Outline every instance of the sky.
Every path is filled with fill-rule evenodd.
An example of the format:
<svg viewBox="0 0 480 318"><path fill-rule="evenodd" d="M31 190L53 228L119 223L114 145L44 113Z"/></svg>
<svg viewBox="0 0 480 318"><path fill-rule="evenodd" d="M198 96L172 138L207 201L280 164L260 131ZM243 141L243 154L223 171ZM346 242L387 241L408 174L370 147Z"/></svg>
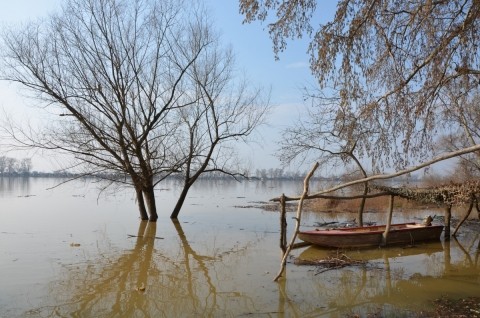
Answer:
<svg viewBox="0 0 480 318"><path fill-rule="evenodd" d="M247 157L253 167L260 169L278 168L280 164L274 153L281 137L280 133L282 129L292 124L293 120L297 119L304 108L301 87L313 84L315 81L310 72L307 53L308 39L296 40L289 43L286 51L280 54L280 60L275 60L272 45L265 23L256 22L249 24L242 24L243 18L238 9L238 0L204 0L206 4L211 10L214 26L219 30L223 44L232 45L236 58L236 65L238 69L245 73L253 85L263 87L267 90L271 90L271 102L273 109L267 124L260 128L259 135L255 138L256 142L247 147L242 147L242 155ZM9 24L20 24L33 19L45 17L51 12L59 8L62 0L18 0L12 1L0 0L2 6L0 12L0 25ZM0 80L0 107L17 116L27 116L34 113L33 101L22 97L21 91L16 87ZM47 159L36 154L33 158L33 169L39 171L55 170L55 162ZM296 170L296 167L287 167L286 170ZM14 157L19 155L8 155Z"/></svg>

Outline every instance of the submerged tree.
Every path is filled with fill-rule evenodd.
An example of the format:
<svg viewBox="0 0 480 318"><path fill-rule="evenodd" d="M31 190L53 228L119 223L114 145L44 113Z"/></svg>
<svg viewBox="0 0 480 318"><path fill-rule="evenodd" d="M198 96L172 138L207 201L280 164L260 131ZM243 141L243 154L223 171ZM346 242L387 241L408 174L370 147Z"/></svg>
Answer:
<svg viewBox="0 0 480 318"><path fill-rule="evenodd" d="M314 20L315 12L323 9L321 4L314 0L290 1L274 1L240 0L240 10L245 16L246 23L256 20L269 21L268 28L273 41L276 56L287 47L287 40L308 35L312 37L308 51L312 73L317 77L321 93L329 96L328 100L335 98L339 108L349 108L364 129L373 133L356 147L371 159L374 166L393 163L398 167L407 166L409 159L427 157L433 149L437 133L442 127L444 113L455 100L466 94L478 93L478 85L480 73L479 47L480 33L480 2L473 0L434 1L378 1L338 0L335 14L331 20L324 23ZM320 108L324 106L325 100L319 99ZM465 111L464 105L460 105L461 112Z"/></svg>
<svg viewBox="0 0 480 318"><path fill-rule="evenodd" d="M213 96L222 93L218 87L235 79L226 78L215 87L208 86L212 78L197 78L191 75L193 67L202 68L206 74L214 73L216 65L208 64L205 55L221 51L218 40L200 6L182 1L130 0L67 0L59 14L53 15L46 20L6 31L3 37L3 78L20 84L44 105L48 111L63 117L53 121L48 128L34 135L11 126L10 134L25 145L66 152L74 155L76 161L89 173L101 172L105 175L113 175L111 182L131 184L135 189L141 218L153 221L158 219L154 191L155 186L169 175L182 171L191 159L190 152L178 147L184 145L185 122L178 113L204 111L200 102L207 93ZM258 112L252 129L262 121L264 112ZM206 88L200 95L193 92L192 88L201 85ZM236 123L239 113L230 118Z"/></svg>
<svg viewBox="0 0 480 318"><path fill-rule="evenodd" d="M190 188L203 173L220 173L234 177L247 177L246 172L242 172L235 153L235 148L232 142L245 141L255 128L261 123L268 111L268 100L263 100L260 89L251 90L245 80L231 80L236 77L232 67L233 56L231 51L222 50L218 47L212 46L206 49L206 53L198 58L187 72L188 76L192 78L192 86L189 91L195 101L193 107L178 109L176 112L180 122L180 136L183 137L178 151L186 159L181 171L182 179L182 190L170 218L177 218Z"/></svg>
<svg viewBox="0 0 480 318"><path fill-rule="evenodd" d="M354 168L354 172L359 172L362 178L367 178L368 175L359 158L363 154L357 149L357 145L370 136L372 132L364 129L359 123L355 114L351 113L349 108L342 108L333 100L312 111L307 112L305 117L293 126L284 130L278 153L278 156L283 163L289 164L295 161L307 162L310 159L330 168L340 165L343 167L353 164ZM359 225L363 226L363 213L366 199L362 197L357 216ZM368 182L363 183L363 193L365 196L368 192ZM320 96L311 97L312 103L316 103Z"/></svg>

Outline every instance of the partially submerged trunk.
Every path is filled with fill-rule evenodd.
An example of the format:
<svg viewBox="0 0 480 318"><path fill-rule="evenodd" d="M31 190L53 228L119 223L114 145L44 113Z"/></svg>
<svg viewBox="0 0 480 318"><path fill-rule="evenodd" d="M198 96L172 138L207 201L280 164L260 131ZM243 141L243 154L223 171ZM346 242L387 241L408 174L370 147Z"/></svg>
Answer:
<svg viewBox="0 0 480 318"><path fill-rule="evenodd" d="M361 202L357 213L358 223L359 226L363 226L363 214L365 206L366 200L364 196L361 200ZM366 172L361 163L353 153L356 143L351 150L349 154L350 156L355 162L360 170L360 171L364 178L367 178L368 176ZM365 197L368 193L368 182L364 182L364 189L363 194Z"/></svg>
<svg viewBox="0 0 480 318"><path fill-rule="evenodd" d="M363 215L365 207L366 199L364 196L361 200L359 208L357 214L358 222L358 226L363 226ZM366 183L365 182L363 195L367 195L368 193L368 183Z"/></svg>
<svg viewBox="0 0 480 318"><path fill-rule="evenodd" d="M450 235L451 217L451 212L452 206L450 205L448 205L445 210L445 227L444 238L446 241L450 240Z"/></svg>
<svg viewBox="0 0 480 318"><path fill-rule="evenodd" d="M147 208L147 210L149 215L148 220L152 222L156 222L158 218L158 215L156 211L156 204L155 199L154 188L153 186L149 186L143 189L143 194Z"/></svg>
<svg viewBox="0 0 480 318"><path fill-rule="evenodd" d="M393 213L394 201L394 196L392 195L390 195L389 202L389 206L387 222L385 230L382 236L382 241L381 246L385 246L387 245L388 235L390 231Z"/></svg>
<svg viewBox="0 0 480 318"><path fill-rule="evenodd" d="M191 183L187 182L185 182L184 186L181 193L173 210L170 217L172 219L177 219L178 217L178 215L184 203L187 196L189 190L191 186Z"/></svg>
<svg viewBox="0 0 480 318"><path fill-rule="evenodd" d="M139 187L135 187L136 194L137 198L137 202L140 214L140 219L143 220L147 220L149 219L147 213L144 200L143 193L141 189Z"/></svg>

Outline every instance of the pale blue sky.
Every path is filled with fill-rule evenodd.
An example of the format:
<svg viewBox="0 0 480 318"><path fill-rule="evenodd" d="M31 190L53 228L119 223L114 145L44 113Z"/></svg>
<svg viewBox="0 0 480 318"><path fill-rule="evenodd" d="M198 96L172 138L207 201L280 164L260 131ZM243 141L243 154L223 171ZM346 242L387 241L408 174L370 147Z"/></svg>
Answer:
<svg viewBox="0 0 480 318"><path fill-rule="evenodd" d="M276 168L279 164L278 160L272 156L280 137L280 130L297 118L303 107L302 97L300 87L315 82L308 69L307 40L297 40L289 44L287 51L281 54L279 62L275 60L270 39L265 25L258 22L250 24L242 24L242 17L239 13L237 0L205 0L207 6L211 8L215 26L221 33L222 41L226 44L231 44L236 55L237 67L244 72L254 85L259 85L271 90L271 102L274 107L268 126L261 128L261 138L257 138L258 143L242 150L256 168ZM62 0L19 0L11 1L1 0L0 24L20 23L44 16L60 7ZM32 109L26 106L30 102L20 97L17 88L0 81L0 106L8 110L15 109L15 113L32 113ZM33 163L36 170L48 170L48 165L41 158L34 158Z"/></svg>

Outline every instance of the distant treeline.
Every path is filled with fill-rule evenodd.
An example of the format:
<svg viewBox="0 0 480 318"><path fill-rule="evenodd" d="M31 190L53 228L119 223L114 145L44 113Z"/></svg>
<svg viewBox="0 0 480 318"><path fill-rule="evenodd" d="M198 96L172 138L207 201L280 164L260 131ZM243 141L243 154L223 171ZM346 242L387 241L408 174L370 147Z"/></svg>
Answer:
<svg viewBox="0 0 480 318"><path fill-rule="evenodd" d="M32 166L32 162L31 158L18 159L4 156L0 156L0 176L16 176L20 175L23 176L29 176L31 172Z"/></svg>
<svg viewBox="0 0 480 318"><path fill-rule="evenodd" d="M78 173L61 170L50 172L40 172L32 170L32 162L31 158L16 159L4 156L0 156L0 177L47 177L70 178L94 178L110 180L125 180L129 179L126 175L122 174L88 173ZM238 175L237 179L270 180L303 180L308 171L286 171L280 168L270 168L268 169L256 169L254 173L247 171L243 172L242 176ZM200 178L213 180L218 179L231 179L233 176L220 172L211 172L201 176ZM344 176L314 176L311 180L344 180ZM180 173L169 175L168 179L182 179L183 175ZM412 181L418 178L410 176L408 178Z"/></svg>
<svg viewBox="0 0 480 318"><path fill-rule="evenodd" d="M98 173L90 174L69 172L64 170L49 172L40 172L32 170L32 158L26 158L18 159L5 156L0 156L0 176L11 177L19 176L30 177L63 177L67 178L72 177L90 177L114 180L127 178L121 174L106 174ZM293 172L278 168L271 168L269 169L256 169L253 174L247 170L242 174L251 179L270 180L303 179L307 172ZM226 179L231 178L231 176L221 172L212 172L201 176L202 179ZM177 179L182 179L182 174L180 173L169 176L169 178ZM240 179L244 177L239 177Z"/></svg>
<svg viewBox="0 0 480 318"><path fill-rule="evenodd" d="M110 180L125 180L129 178L123 174L88 173L82 173L70 172L65 170L61 170L50 172L41 172L32 170L31 159L28 158L19 160L17 159L5 157L0 157L0 177L43 177L66 178L94 178ZM282 169L275 169L257 169L253 174L247 171L242 174L237 176L236 179L240 180L244 179L257 180L302 180L305 176L307 172L297 172L285 171ZM201 179L219 180L224 179L232 179L232 176L221 172L211 172L200 176ZM183 175L180 173L169 175L167 179L182 179ZM334 178L325 178L322 177L313 179L336 179Z"/></svg>

